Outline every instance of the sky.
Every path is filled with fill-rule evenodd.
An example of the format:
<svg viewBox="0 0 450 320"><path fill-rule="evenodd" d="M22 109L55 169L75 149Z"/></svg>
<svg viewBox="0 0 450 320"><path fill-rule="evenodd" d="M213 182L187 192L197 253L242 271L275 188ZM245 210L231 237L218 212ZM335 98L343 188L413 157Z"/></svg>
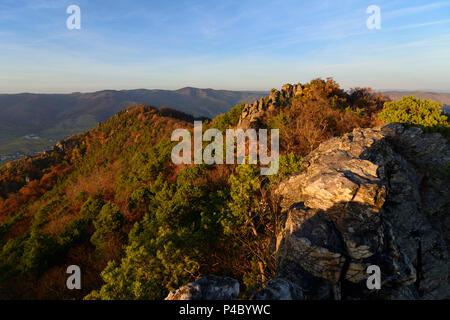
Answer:
<svg viewBox="0 0 450 320"><path fill-rule="evenodd" d="M255 0L194 0L190 1L162 0L0 0L0 93L14 93L25 92L48 93L88 92L106 89L177 89L188 86L204 88L240 90L268 90L281 87L285 83L307 82L312 79L332 77L345 88L358 87L370 87L377 89L450 91L450 0L442 1L389 0L385 1L326 0L322 1L284 0L277 1ZM67 29L66 22L70 15L66 11L69 5L78 5L81 11L81 29ZM371 4L380 7L381 29L368 29L366 22L372 14L366 11Z"/></svg>

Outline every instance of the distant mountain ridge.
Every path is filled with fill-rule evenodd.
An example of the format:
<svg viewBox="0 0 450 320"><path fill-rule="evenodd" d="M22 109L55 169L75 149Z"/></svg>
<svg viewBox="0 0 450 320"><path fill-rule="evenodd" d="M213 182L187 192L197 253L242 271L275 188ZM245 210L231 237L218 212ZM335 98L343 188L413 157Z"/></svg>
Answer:
<svg viewBox="0 0 450 320"><path fill-rule="evenodd" d="M270 92L256 91L239 91L204 89L187 87L176 90L149 89L122 90L105 90L88 93L75 92L68 94L37 94L31 93L9 94L0 94L0 165L26 155L36 154L53 146L57 141L67 137L90 129L99 123L108 119L118 112L132 105L151 105L155 107L168 107L198 117L204 117L213 118L219 114L228 112L235 104L246 103L252 103L268 95ZM422 99L430 99L444 104L444 111L450 115L450 93L441 93L421 91L403 91L385 90L384 94L396 100L406 95L413 95Z"/></svg>
<svg viewBox="0 0 450 320"><path fill-rule="evenodd" d="M212 118L221 113L225 113L236 104L253 101L268 94L267 92L249 91L237 91L206 89L188 87L177 90L149 90L145 89L127 90L106 90L89 93L53 94L35 94L31 93L11 94L0 94L0 164L16 159L22 155L35 153L46 149L65 137L85 131L93 127L99 122L105 121L121 110L131 105L143 104L158 107L165 106L198 117L205 117Z"/></svg>

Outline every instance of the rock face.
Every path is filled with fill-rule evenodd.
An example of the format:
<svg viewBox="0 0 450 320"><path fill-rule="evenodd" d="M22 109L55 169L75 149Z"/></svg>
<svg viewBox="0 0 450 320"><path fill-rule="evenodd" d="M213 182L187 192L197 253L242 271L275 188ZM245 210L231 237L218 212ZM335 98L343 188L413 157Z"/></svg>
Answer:
<svg viewBox="0 0 450 320"><path fill-rule="evenodd" d="M392 124L379 128L354 130L352 134L327 141L305 158L306 170L290 177L281 183L276 191L280 198L285 217L284 228L277 240L279 267L277 276L288 280L302 287L306 299L442 299L450 297L448 248L450 244L448 236L450 193L450 178L438 171L450 162L450 147L447 141L438 134L426 134L417 128L406 128L399 124ZM380 290L369 290L366 285L367 269L371 265L380 266L382 286Z"/></svg>
<svg viewBox="0 0 450 320"><path fill-rule="evenodd" d="M279 107L288 103L290 99L302 93L304 87L302 84L290 85L292 84L287 84L282 87L281 91L273 89L268 97L258 100L251 104L245 104L242 111L240 119L238 123L238 127L243 128L254 127L258 127L260 117L264 114L266 110L273 110Z"/></svg>
<svg viewBox="0 0 450 320"><path fill-rule="evenodd" d="M285 279L278 278L266 282L263 289L256 293L253 298L255 300L303 300L304 298L303 292L302 288L295 284Z"/></svg>
<svg viewBox="0 0 450 320"><path fill-rule="evenodd" d="M450 227L450 177L447 170L450 160L450 143L439 134L428 134L417 128L407 128L399 124L390 124L379 128L354 130L352 134L329 140L321 145L304 159L305 170L291 176L279 184L274 192L279 198L283 213L283 227L277 238L277 253L278 265L275 278L267 282L262 290L254 295L255 299L450 299L449 269ZM191 284L178 290L168 297L211 299L224 296L230 298L238 296L236 282L206 278L196 284ZM370 290L367 285L367 268L374 265L381 270L381 290ZM285 92L296 92L294 87L286 87Z"/></svg>
<svg viewBox="0 0 450 320"><path fill-rule="evenodd" d="M225 278L210 275L202 278L195 282L186 285L176 290L171 292L165 300L232 300L237 298L239 294L239 284L237 280L230 278Z"/></svg>

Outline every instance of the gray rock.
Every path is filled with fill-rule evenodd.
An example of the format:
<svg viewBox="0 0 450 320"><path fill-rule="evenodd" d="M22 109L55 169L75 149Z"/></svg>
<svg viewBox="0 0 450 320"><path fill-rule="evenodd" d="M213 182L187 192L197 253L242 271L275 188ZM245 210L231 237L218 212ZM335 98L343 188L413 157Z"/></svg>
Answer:
<svg viewBox="0 0 450 320"><path fill-rule="evenodd" d="M303 300L303 290L298 286L294 283L282 278L278 278L269 281L265 283L264 288L254 295L253 299L256 300Z"/></svg>
<svg viewBox="0 0 450 320"><path fill-rule="evenodd" d="M443 299L450 295L448 249L449 245L448 224L450 180L447 176L430 173L430 169L442 167L450 162L450 145L440 134L428 134L417 128L407 128L399 124L391 124L380 128L354 130L352 134L326 141L303 160L307 170L293 175L282 182L274 192L281 198L281 207L286 216L284 228L278 236L277 245L279 263L278 276L283 276L303 288L307 299L325 298L362 299L380 298L385 299ZM377 264L382 270L382 290L369 292L365 286L367 266ZM302 277L293 277L288 273L298 269Z"/></svg>
<svg viewBox="0 0 450 320"><path fill-rule="evenodd" d="M297 95L302 93L303 89L302 84L290 85L292 84L287 84L282 87L281 91L276 90L272 90L269 96L266 100L263 98L260 99L251 104L245 104L242 111L237 127L242 128L250 128L248 127L258 128L260 123L260 118L264 115L266 110L274 110L280 107L282 103L281 100L284 101L283 105L286 105L288 101Z"/></svg>
<svg viewBox="0 0 450 320"><path fill-rule="evenodd" d="M169 293L165 300L232 300L237 298L239 294L239 284L237 280L226 277L219 277L210 275L197 280Z"/></svg>

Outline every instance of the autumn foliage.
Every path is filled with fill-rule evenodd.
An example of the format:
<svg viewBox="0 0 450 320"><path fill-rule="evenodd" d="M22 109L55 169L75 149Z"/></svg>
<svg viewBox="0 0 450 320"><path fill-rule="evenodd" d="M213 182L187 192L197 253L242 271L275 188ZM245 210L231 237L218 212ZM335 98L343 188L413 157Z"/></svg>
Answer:
<svg viewBox="0 0 450 320"><path fill-rule="evenodd" d="M82 298L86 296L91 299L161 299L172 289L206 274L226 275L238 278L247 293L271 276L274 269L274 238L279 228L280 214L277 200L271 196L271 190L283 177L302 169L301 158L326 139L349 132L356 127L368 127L379 123L377 116L386 99L368 89L343 90L331 79L316 79L307 84L302 93L278 109L267 111L262 120L264 128L280 128L280 169L277 176L262 178L253 166L202 165L176 166L169 159L174 143L170 141L172 130L179 128L192 129L194 117L166 108L160 110L147 106L130 107L86 133L65 140L44 154L20 160L0 168L0 291L7 291L12 298L40 297L62 299ZM82 265L86 275L82 292L74 293L59 284L64 267L71 264ZM220 115L205 125L224 130L237 124L243 106L237 105L228 114Z"/></svg>

